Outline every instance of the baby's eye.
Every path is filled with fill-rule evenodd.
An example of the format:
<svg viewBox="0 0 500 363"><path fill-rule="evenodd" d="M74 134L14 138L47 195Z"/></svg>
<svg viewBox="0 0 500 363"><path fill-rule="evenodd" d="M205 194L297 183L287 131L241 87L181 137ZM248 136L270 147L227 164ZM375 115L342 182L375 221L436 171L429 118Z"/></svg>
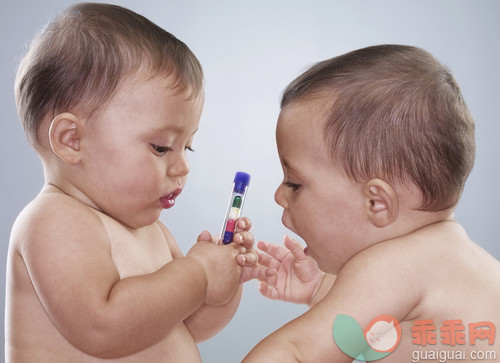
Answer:
<svg viewBox="0 0 500 363"><path fill-rule="evenodd" d="M165 146L161 146L153 144L151 144L152 147L157 154L161 156L161 155L165 155L167 152L173 150L169 147Z"/></svg>
<svg viewBox="0 0 500 363"><path fill-rule="evenodd" d="M187 146L186 145L185 150L190 150L188 151L194 152L195 151L191 146Z"/></svg>
<svg viewBox="0 0 500 363"><path fill-rule="evenodd" d="M294 191L297 191L301 186L302 185L298 184L287 181L288 182L284 182L284 185L290 188Z"/></svg>

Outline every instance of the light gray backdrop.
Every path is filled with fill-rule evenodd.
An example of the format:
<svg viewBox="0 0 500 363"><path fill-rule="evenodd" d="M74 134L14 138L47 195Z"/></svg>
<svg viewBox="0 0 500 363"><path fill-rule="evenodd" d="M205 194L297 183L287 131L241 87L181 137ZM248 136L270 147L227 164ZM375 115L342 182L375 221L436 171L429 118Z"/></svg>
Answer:
<svg viewBox="0 0 500 363"><path fill-rule="evenodd" d="M192 169L188 184L174 209L164 212L160 218L173 232L182 250L186 253L202 228L219 233L234 172L240 169L253 174L244 214L253 218L255 238L280 242L286 232L280 223L281 209L274 203L273 194L282 177L274 140L274 131L280 97L285 85L312 63L361 47L383 43L401 43L424 47L450 67L461 86L466 100L476 121L477 139L476 163L455 216L467 229L471 237L498 259L500 255L498 243L500 207L499 169L500 159L498 110L500 103L500 40L500 2L493 0L345 1L323 0L293 1L254 0L250 1L158 0L123 0L114 2L143 14L187 43L201 61L206 75L206 103L199 131L194 142L195 153L190 157ZM2 113L0 139L0 200L2 204L0 223L1 242L0 249L2 292L1 307L4 301L5 259L11 226L17 214L39 191L43 182L41 164L26 142L15 108L13 87L16 65L28 42L50 16L73 3L69 0L8 0L1 6L0 23L0 102ZM232 322L216 337L199 345L204 362L237 362L262 338L306 309L302 306L267 300L259 295L256 282L249 282L245 288L242 303Z"/></svg>

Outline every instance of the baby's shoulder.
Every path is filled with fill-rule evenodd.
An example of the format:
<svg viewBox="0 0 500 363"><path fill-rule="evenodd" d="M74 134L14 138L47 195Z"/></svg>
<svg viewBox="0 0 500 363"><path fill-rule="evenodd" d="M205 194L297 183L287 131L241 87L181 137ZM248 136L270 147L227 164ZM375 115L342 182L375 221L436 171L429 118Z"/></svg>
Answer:
<svg viewBox="0 0 500 363"><path fill-rule="evenodd" d="M429 283L429 279L432 280L432 274L438 270L443 263L443 257L452 250L462 250L461 254L464 254L470 243L463 229L452 225L432 225L408 234L376 243L355 255L344 265L339 273L339 278L352 281L357 284L361 284L368 289L380 289L392 286L411 287L412 291L425 290L424 285Z"/></svg>
<svg viewBox="0 0 500 363"><path fill-rule="evenodd" d="M44 240L57 238L61 238L81 234L104 233L104 229L96 213L88 206L74 198L62 193L48 193L43 191L22 210L16 219L13 226L11 238L12 243L19 244L29 241L31 243L43 243Z"/></svg>
<svg viewBox="0 0 500 363"><path fill-rule="evenodd" d="M399 265L412 266L415 264L421 265L422 261L433 262L434 259L442 259L443 254L450 253L452 249L454 252L463 253L469 250L474 244L469 238L463 227L454 221L443 221L429 225L401 236L379 242L364 250L352 259L358 263L367 263L367 261L372 261L389 260Z"/></svg>
<svg viewBox="0 0 500 363"><path fill-rule="evenodd" d="M454 222L446 222L423 228L407 235L375 244L352 257L342 268L332 289L332 297L345 303L342 307L367 318L379 311L388 311L400 321L422 318L449 319L460 316L469 321L477 321L485 316L495 317L500 296L500 289L494 288L500 285L500 263L469 238L462 227ZM363 303L369 302L368 306L355 304L354 296Z"/></svg>
<svg viewBox="0 0 500 363"><path fill-rule="evenodd" d="M435 288L440 289L451 281L471 281L484 280L485 273L497 286L500 282L500 262L470 239L462 226L451 220L430 225L403 236L377 243L359 253L348 261L339 274L347 278L363 281L365 286L379 289L392 286L400 287L404 290L408 289L426 294Z"/></svg>
<svg viewBox="0 0 500 363"><path fill-rule="evenodd" d="M384 312L395 317L400 321L411 315L414 308L423 298L426 292L426 278L422 276L420 269L426 264L421 261L421 256L413 254L407 247L411 242L407 239L395 239L378 243L367 248L352 257L340 270L332 288L330 295L332 308L342 311L349 312L358 319L367 323L376 316Z"/></svg>
<svg viewBox="0 0 500 363"><path fill-rule="evenodd" d="M94 221L98 220L96 214L92 208L81 201L73 197L61 192L42 192L31 202L27 205L21 213L20 217L33 222L41 222L41 224L60 221L64 221L73 218L75 218L73 225L85 219L90 219Z"/></svg>

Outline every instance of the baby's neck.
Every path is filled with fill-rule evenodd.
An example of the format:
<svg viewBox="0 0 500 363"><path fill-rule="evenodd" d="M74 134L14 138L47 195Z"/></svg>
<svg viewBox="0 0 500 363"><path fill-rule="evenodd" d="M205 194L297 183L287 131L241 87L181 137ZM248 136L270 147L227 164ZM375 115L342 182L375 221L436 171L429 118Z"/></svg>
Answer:
<svg viewBox="0 0 500 363"><path fill-rule="evenodd" d="M399 215L397 220L393 224L389 226L389 233L392 235L390 239L408 235L416 231L438 223L447 222L454 222L453 207L442 211L434 212L415 210L410 210L404 211Z"/></svg>

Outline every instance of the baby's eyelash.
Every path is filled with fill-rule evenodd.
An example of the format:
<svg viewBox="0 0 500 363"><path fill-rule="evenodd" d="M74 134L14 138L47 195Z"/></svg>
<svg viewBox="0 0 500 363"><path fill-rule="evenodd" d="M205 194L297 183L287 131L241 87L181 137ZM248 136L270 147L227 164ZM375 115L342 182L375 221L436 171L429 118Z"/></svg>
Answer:
<svg viewBox="0 0 500 363"><path fill-rule="evenodd" d="M172 147L166 146L160 146L155 144L151 144L151 146L157 154L161 156L173 150ZM192 152L196 151L190 146L186 146L185 149L190 151Z"/></svg>
<svg viewBox="0 0 500 363"><path fill-rule="evenodd" d="M299 184L294 183L287 181L283 183L285 184L284 185L290 188L294 191L296 191L302 186Z"/></svg>
<svg viewBox="0 0 500 363"><path fill-rule="evenodd" d="M152 147L158 154L163 155L172 150L171 147L165 146L161 146L153 144L151 144Z"/></svg>

